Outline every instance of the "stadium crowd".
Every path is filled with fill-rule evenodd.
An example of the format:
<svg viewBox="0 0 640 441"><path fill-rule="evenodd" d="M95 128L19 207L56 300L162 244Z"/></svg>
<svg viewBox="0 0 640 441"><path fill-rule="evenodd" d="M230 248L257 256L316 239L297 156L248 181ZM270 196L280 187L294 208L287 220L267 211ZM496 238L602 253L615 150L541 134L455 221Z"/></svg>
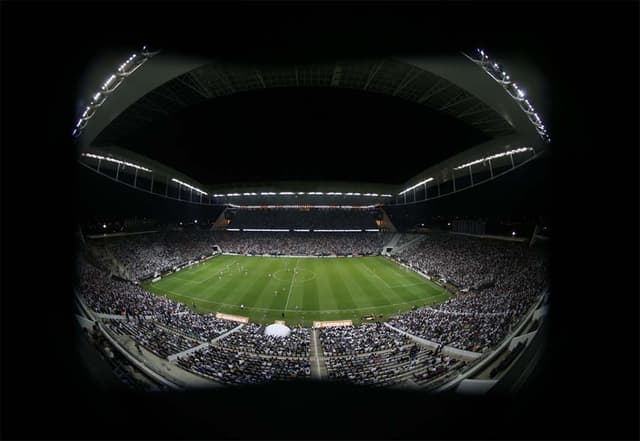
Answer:
<svg viewBox="0 0 640 441"><path fill-rule="evenodd" d="M329 357L360 353L370 353L399 348L412 342L409 338L399 333L388 328L380 323L374 323L351 327L353 326L321 328L320 339L325 355Z"/></svg>
<svg viewBox="0 0 640 441"><path fill-rule="evenodd" d="M245 254L299 255L378 255L382 249L384 239L377 233L318 233L314 232L306 233L269 233L247 232L228 232L217 235L217 244L226 252Z"/></svg>
<svg viewBox="0 0 640 441"><path fill-rule="evenodd" d="M381 386L388 386L401 383L410 380L417 384L423 384L435 377L464 365L464 363L435 351L420 347L414 343L396 347L384 353L367 352L369 353L328 357L325 362L330 380L357 384Z"/></svg>
<svg viewBox="0 0 640 441"><path fill-rule="evenodd" d="M311 332L309 328L293 327L289 336L285 337L269 336L264 334L264 327L253 323L244 326L239 330L218 341L218 346L223 347L229 350L238 350L249 353L273 356L288 357L309 357L309 353Z"/></svg>
<svg viewBox="0 0 640 441"><path fill-rule="evenodd" d="M547 288L547 262L543 254L525 244L445 234L431 234L423 240L403 250L396 256L398 260L436 279L443 279L457 286L462 292L443 304L418 309L390 319L389 324L413 335L460 349L483 353L501 342ZM110 239L105 248L134 275L142 275L211 253L215 243L225 251L246 254L322 255L331 254L378 254L383 246L384 236L374 233L265 233L233 232L215 233L198 230L189 232L172 232ZM141 345L162 357L189 349L233 329L238 324L191 312L184 304L145 292L139 285L114 278L82 260L79 266L79 290L89 307L97 312L124 316L124 320L111 320L108 325L117 332L129 335ZM348 327L322 328L319 335L330 379L364 384L393 384L409 379L420 384L459 367L458 361L417 347L411 339L379 323ZM250 324L220 340L215 345L180 358L178 364L184 368L227 384L252 384L271 380L309 377L310 329L293 328L290 337L265 337L262 326Z"/></svg>
<svg viewBox="0 0 640 441"><path fill-rule="evenodd" d="M213 253L215 242L212 232L197 229L184 231L169 231L158 233L113 237L96 240L93 248L103 261L108 262L110 255L125 267L130 279L136 280L169 270L177 266Z"/></svg>
<svg viewBox="0 0 640 441"><path fill-rule="evenodd" d="M78 267L79 275L79 289L81 294L89 307L96 312L107 314L121 315L128 319L142 319L153 320L189 337L203 341L207 341L236 327L234 323L216 318L210 314L202 315L191 312L184 304L146 292L139 286L132 283L115 279L86 262L81 261Z"/></svg>
<svg viewBox="0 0 640 441"><path fill-rule="evenodd" d="M137 343L143 346L161 358L166 358L170 355L179 353L198 346L199 342L167 330L147 320L139 319L135 320L111 320L107 321L107 325L117 334L128 335Z"/></svg>
<svg viewBox="0 0 640 441"><path fill-rule="evenodd" d="M443 279L463 289L460 294L444 303L431 308L425 308L407 313L390 321L393 326L420 337L457 348L482 352L500 342L529 309L546 288L548 278L545 257L542 253L523 244L504 241L479 239L463 236L432 234L418 244L401 251L398 256L400 261L433 277Z"/></svg>
<svg viewBox="0 0 640 441"><path fill-rule="evenodd" d="M91 242L93 252L104 266L130 280L138 280L162 273L183 264L212 254L215 244L219 245L222 251L241 254L302 255L326 256L331 255L376 255L380 253L384 242L382 235L373 232L353 233L281 233L233 232L213 233L202 229L180 232L168 232L99 239ZM113 259L124 268L124 275L113 265Z"/></svg>
<svg viewBox="0 0 640 441"><path fill-rule="evenodd" d="M185 369L212 379L218 382L228 384L257 384L275 380L288 380L306 378L310 377L310 366L308 358L288 358L266 357L247 352L237 348L231 349L226 349L215 347L210 347L178 358L178 365Z"/></svg>
<svg viewBox="0 0 640 441"><path fill-rule="evenodd" d="M224 214L231 221L229 226L235 228L275 228L286 228L293 229L297 228L316 229L352 229L377 228L376 220L382 216L378 209L329 209L325 208L293 209L280 209L259 208L257 209L229 210Z"/></svg>

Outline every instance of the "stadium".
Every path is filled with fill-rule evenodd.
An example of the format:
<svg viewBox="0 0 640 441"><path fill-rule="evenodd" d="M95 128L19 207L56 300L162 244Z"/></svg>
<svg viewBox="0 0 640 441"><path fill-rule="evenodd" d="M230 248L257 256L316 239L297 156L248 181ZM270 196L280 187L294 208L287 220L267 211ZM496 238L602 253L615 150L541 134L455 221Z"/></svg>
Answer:
<svg viewBox="0 0 640 441"><path fill-rule="evenodd" d="M637 241L637 3L441 3L323 5L138 2L23 2L0 3L2 78L2 369L2 438L13 439L638 439L637 286Z"/></svg>
<svg viewBox="0 0 640 441"><path fill-rule="evenodd" d="M546 213L522 218L469 211L475 204L497 199L508 209L513 176L521 180L543 180L552 140L545 121L544 79L525 63L494 58L489 48L474 48L446 54L248 64L163 50L148 43L111 62L112 70L90 74L71 135L76 145L82 219L76 229L77 273L74 304L76 321L119 379L133 389L153 391L308 381L441 392L486 393L511 375L521 379L523 365L532 366L544 346L541 334L549 308L548 250L552 228ZM393 151L406 141L398 132L427 134L423 153ZM462 205L469 209L460 216L451 214Z"/></svg>

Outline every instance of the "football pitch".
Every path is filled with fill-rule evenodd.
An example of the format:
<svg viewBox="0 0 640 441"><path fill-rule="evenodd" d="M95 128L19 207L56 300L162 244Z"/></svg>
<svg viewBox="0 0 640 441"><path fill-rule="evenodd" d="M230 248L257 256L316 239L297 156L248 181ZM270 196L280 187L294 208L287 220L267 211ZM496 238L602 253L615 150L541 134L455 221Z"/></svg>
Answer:
<svg viewBox="0 0 640 441"><path fill-rule="evenodd" d="M283 319L288 326L298 325L311 326L313 321L340 320L353 320L354 324L362 321L363 317L375 315L385 321L390 316L409 310L413 307L443 302L451 296L448 292L429 280L382 257L324 258L293 258L246 256L218 256L206 262L172 274L157 282L144 285L147 290L185 304L198 313L219 312L250 317L251 321L266 324Z"/></svg>

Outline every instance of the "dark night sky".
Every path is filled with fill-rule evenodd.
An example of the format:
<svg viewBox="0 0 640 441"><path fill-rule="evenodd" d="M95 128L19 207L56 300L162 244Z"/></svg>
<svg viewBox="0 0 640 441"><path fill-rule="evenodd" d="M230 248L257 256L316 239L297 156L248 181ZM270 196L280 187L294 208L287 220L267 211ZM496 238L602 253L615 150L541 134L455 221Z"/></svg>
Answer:
<svg viewBox="0 0 640 441"><path fill-rule="evenodd" d="M336 180L400 184L431 165L467 148L490 139L480 131L462 122L417 104L384 95L345 89L313 88L284 88L247 92L214 99L174 115L155 121L151 127L146 127L121 142L133 150L171 166L206 184L271 180Z"/></svg>

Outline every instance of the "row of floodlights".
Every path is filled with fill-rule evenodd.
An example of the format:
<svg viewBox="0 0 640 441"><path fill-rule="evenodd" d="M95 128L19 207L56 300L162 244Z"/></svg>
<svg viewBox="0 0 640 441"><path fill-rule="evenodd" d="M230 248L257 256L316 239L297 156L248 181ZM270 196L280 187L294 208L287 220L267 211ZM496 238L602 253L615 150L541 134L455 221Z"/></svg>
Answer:
<svg viewBox="0 0 640 441"><path fill-rule="evenodd" d="M175 182L192 190L204 195L207 195L207 193L193 186L186 183L175 178L170 179L174 182Z"/></svg>
<svg viewBox="0 0 640 441"><path fill-rule="evenodd" d="M519 87L515 82L511 81L511 78L502 66L494 61L490 60L484 50L477 48L479 59L475 59L471 58L475 63L480 65L483 69L488 74L503 87L512 98L516 101L527 116L529 120L534 126L539 135L547 142L551 141L546 129L540 117L528 100L525 98L526 94L524 90Z"/></svg>
<svg viewBox="0 0 640 441"><path fill-rule="evenodd" d="M77 121L75 127L72 132L72 136L76 137L80 136L88 121L95 115L96 109L102 106L110 94L114 92L122 83L128 77L147 61L159 52L148 52L147 46L143 46L139 54L135 52L131 55L118 67L117 72L109 76L102 85L99 91L92 95L91 101L85 108L81 116Z"/></svg>
<svg viewBox="0 0 640 441"><path fill-rule="evenodd" d="M476 164L484 162L488 160L494 159L506 156L525 152L529 151L533 151L533 148L527 147L520 148L496 154L479 159L466 163L454 168L454 170L459 170L466 167L469 167Z"/></svg>
<svg viewBox="0 0 640 441"><path fill-rule="evenodd" d="M476 164L485 162L485 161L502 157L515 154L521 153L529 151L533 151L533 148L527 147L524 147L496 154L488 156L454 167L454 170L459 170ZM435 179L430 177L400 192L398 196L402 195L412 190Z"/></svg>
<svg viewBox="0 0 640 441"><path fill-rule="evenodd" d="M152 172L152 170L126 161L119 160L109 157L107 157L90 153L82 153L81 155L83 156L114 163L118 164L122 166L127 166L136 169L148 172Z"/></svg>
<svg viewBox="0 0 640 441"><path fill-rule="evenodd" d="M237 232L241 231L248 232L288 232L292 231L297 232L318 232L323 233L332 232L330 233L339 232L375 232L379 232L379 229L316 229L312 230L308 229L269 229L247 228L242 229L238 228L228 228L224 231L230 231Z"/></svg>
<svg viewBox="0 0 640 441"><path fill-rule="evenodd" d="M347 193L337 192L330 192L326 193L322 192L307 192L309 193L301 192L262 192L258 193L254 192L245 192L243 193L237 193L215 194L212 196L217 197L228 197L251 196L257 196L258 194L261 196L284 195L318 195L341 196L341 195L348 196L355 196L378 197L392 197L392 194L364 193L365 194L351 192Z"/></svg>
<svg viewBox="0 0 640 441"><path fill-rule="evenodd" d="M151 172L152 170L130 162L91 153L83 153L80 155L87 157L119 164L123 166L127 166L141 170ZM307 193L303 192L260 192L260 196L269 195L302 195L306 194L311 195L323 195L323 192L311 192ZM171 178L172 181L204 195L209 195L205 191L184 182L175 178ZM253 192L241 193L214 194L213 197L257 196L259 193ZM362 194L360 193L327 192L326 195L334 195L359 196ZM391 194L366 193L362 196L381 197L392 197Z"/></svg>
<svg viewBox="0 0 640 441"><path fill-rule="evenodd" d="M152 172L152 170L147 168L130 162L91 153L81 153L81 156L92 158L117 164L121 166L127 166L136 169L148 172ZM204 195L207 195L207 193L199 189L176 178L173 178L170 180L179 184L197 192Z"/></svg>
<svg viewBox="0 0 640 441"><path fill-rule="evenodd" d="M274 208L279 209L298 209L302 208L307 209L307 208L320 209L369 209L376 208L376 205L357 206L347 205L249 205L243 206L232 204L227 205L232 208L247 209L263 209L267 208L270 209Z"/></svg>

